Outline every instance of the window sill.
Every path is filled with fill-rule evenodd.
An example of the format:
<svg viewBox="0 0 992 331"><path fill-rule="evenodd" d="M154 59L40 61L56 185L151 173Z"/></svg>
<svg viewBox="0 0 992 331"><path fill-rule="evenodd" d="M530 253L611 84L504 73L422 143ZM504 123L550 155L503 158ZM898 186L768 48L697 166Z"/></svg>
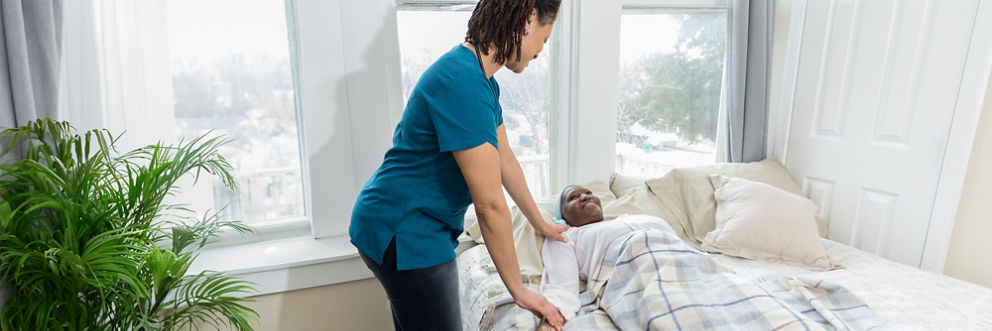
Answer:
<svg viewBox="0 0 992 331"><path fill-rule="evenodd" d="M329 285L371 278L372 274L358 255L358 251L351 243L347 235L316 239L309 235L214 248L208 247L202 250L189 269L188 274L195 274L205 270L217 271L240 277L257 285L258 292L252 295L263 295Z"/></svg>
<svg viewBox="0 0 992 331"><path fill-rule="evenodd" d="M237 244L228 246L203 248L188 270L187 274L196 274L205 270L217 271L237 276L245 280L255 283L258 291L251 296L271 294L336 284L372 278L373 276L360 257L357 250L350 242L348 234L318 239L308 234L287 238ZM477 244L464 233L458 238L459 244L455 249L456 255Z"/></svg>

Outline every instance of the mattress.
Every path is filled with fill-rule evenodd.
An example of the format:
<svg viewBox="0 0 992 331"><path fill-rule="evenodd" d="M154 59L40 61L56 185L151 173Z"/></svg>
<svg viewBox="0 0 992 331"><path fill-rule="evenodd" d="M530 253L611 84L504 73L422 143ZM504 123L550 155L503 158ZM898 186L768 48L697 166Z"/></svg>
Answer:
<svg viewBox="0 0 992 331"><path fill-rule="evenodd" d="M900 330L911 329L942 330L992 330L992 289L987 288L935 273L895 263L849 246L822 238L824 247L830 256L845 268L826 272L815 272L793 266L778 263L748 260L722 255L714 255L716 260L739 275L757 282L767 281L789 275L803 275L832 281L844 286L857 295L869 306L875 319L887 328ZM491 318L495 306L512 302L499 277L483 244L468 249L458 256L462 317L465 329L474 330L484 318ZM527 287L537 290L540 282L539 278L523 279Z"/></svg>

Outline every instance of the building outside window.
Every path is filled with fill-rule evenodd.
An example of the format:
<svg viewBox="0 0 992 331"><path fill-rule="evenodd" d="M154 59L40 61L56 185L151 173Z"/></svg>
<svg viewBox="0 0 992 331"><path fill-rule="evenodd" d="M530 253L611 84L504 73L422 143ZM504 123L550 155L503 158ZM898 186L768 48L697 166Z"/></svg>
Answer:
<svg viewBox="0 0 992 331"><path fill-rule="evenodd" d="M300 132L297 125L296 98L284 2L255 0L219 0L215 1L171 0L167 4L167 49L172 89L176 139L188 140L207 133L226 136L232 140L221 151L234 168L240 191L233 192L211 177L210 182L182 188L183 194L176 199L190 206L201 215L209 211L219 211L223 219L239 219L254 225L305 218L300 156Z"/></svg>

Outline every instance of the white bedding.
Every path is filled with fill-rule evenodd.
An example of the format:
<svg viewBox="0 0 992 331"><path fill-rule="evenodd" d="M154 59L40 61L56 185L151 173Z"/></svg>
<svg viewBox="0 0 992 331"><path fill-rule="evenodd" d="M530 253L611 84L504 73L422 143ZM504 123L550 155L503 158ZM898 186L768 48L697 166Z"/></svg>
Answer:
<svg viewBox="0 0 992 331"><path fill-rule="evenodd" d="M823 244L829 255L846 268L827 272L811 272L801 268L781 264L741 259L722 255L716 257L717 261L748 278L761 281L784 275L807 274L828 279L846 287L869 305L876 320L890 329L965 330L992 330L992 289L987 288L946 276L896 263L830 240L822 239Z"/></svg>
<svg viewBox="0 0 992 331"><path fill-rule="evenodd" d="M876 320L888 328L901 330L906 329L992 330L992 289L986 288L938 274L898 264L842 244L823 239L824 247L832 258L847 268L825 272L813 272L797 267L776 263L748 260L725 256L715 256L716 260L744 277L759 282L779 278L786 275L804 275L827 279L846 287L869 305ZM460 283L462 318L466 330L474 330L492 309L496 304L510 302L509 296L499 279L484 246L480 245L470 248L458 256ZM536 289L540 279L524 279L530 287Z"/></svg>

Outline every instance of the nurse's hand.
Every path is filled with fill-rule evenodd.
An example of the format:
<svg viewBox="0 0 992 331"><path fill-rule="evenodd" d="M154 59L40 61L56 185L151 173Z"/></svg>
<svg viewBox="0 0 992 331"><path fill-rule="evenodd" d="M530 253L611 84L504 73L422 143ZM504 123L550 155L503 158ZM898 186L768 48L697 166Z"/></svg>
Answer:
<svg viewBox="0 0 992 331"><path fill-rule="evenodd" d="M566 238L560 234L570 228L566 225L550 224L552 223L542 222L545 225L539 230L545 237L552 238L556 239L561 242L567 242Z"/></svg>
<svg viewBox="0 0 992 331"><path fill-rule="evenodd" d="M535 315L540 318L546 319L549 324L557 330L561 329L564 323L564 319L555 306L550 303L545 297L529 289L524 289L523 291L514 297L516 304L522 308L531 312Z"/></svg>

